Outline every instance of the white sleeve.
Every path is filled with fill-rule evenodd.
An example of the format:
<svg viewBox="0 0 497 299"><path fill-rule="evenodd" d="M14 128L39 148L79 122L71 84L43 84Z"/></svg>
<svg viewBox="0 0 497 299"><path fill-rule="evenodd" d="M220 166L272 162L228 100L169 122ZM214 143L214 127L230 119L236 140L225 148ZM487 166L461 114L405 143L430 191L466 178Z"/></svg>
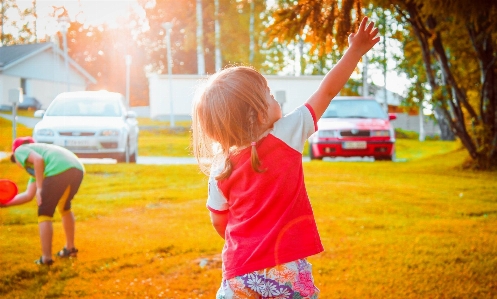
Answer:
<svg viewBox="0 0 497 299"><path fill-rule="evenodd" d="M313 112L310 106L305 105L297 108L293 111L283 117L275 123L272 133L273 135L284 142L297 151L302 152L304 147L305 142L316 130L316 125Z"/></svg>
<svg viewBox="0 0 497 299"><path fill-rule="evenodd" d="M227 211L229 207L227 200L219 189L218 182L215 178L220 171L211 171L211 175L209 176L208 185L208 191L207 208L214 212L222 212Z"/></svg>

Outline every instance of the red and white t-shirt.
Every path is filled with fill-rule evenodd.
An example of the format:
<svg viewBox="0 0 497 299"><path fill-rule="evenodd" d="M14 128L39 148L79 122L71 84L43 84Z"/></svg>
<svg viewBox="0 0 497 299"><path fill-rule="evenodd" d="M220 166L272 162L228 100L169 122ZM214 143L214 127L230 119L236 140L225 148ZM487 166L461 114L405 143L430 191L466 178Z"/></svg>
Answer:
<svg viewBox="0 0 497 299"><path fill-rule="evenodd" d="M305 188L302 164L302 153L305 141L316 129L316 121L312 107L306 105L298 108L275 123L272 131L257 143L257 150L264 172L259 174L252 169L250 157L250 147L242 151L231 159L234 170L228 179L218 181L214 178L219 172L213 171L209 179L209 194L207 202L208 209L214 213L228 213L228 222L225 235L225 243L222 254L223 260L223 278L227 279L310 256L322 252L323 248L318 232L310 202Z"/></svg>

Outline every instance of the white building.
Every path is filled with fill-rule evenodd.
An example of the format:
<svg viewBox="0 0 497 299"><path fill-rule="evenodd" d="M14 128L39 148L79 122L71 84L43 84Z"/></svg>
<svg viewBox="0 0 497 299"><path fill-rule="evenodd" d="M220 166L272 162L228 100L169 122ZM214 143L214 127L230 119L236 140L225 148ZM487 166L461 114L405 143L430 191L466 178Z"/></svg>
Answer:
<svg viewBox="0 0 497 299"><path fill-rule="evenodd" d="M64 53L54 43L38 43L36 44L31 44L8 46L0 47L0 106L11 106L9 99L9 90L22 88L24 95L35 98L42 103L42 108L47 108L50 102L61 92L70 91L86 90L89 83L96 83L96 80L72 59L68 58L67 69L64 58Z"/></svg>
<svg viewBox="0 0 497 299"><path fill-rule="evenodd" d="M285 76L267 75L266 77L269 86L276 99L282 106L283 113L288 113L305 102L318 87L324 76L303 76L299 77L291 76ZM172 85L173 112L175 116L182 117L189 117L191 114L193 100L198 87L208 77L199 75L171 75ZM149 81L150 118L167 118L171 113L171 104L170 99L169 80L167 75L151 75Z"/></svg>
<svg viewBox="0 0 497 299"><path fill-rule="evenodd" d="M192 104L196 89L208 77L197 75L172 75L172 93L170 93L169 86L169 80L167 75L151 75L149 79L150 118L164 118L171 114L171 109L170 94L172 94L174 115L182 117L191 115ZM324 76L289 76L267 75L265 77L272 92L276 99L282 106L284 114L290 112L305 102L319 86ZM388 105L394 106L398 106L401 101L400 96L387 90L387 99ZM380 90L374 95L378 102L384 103L384 90Z"/></svg>
<svg viewBox="0 0 497 299"><path fill-rule="evenodd" d="M149 107L131 107L141 116L145 116L155 119L169 120L171 113L171 107L174 115L174 119L190 119L192 111L192 105L195 93L199 85L207 79L207 76L197 75L172 75L170 84L168 75L151 75L149 78ZM283 114L288 113L304 103L318 87L324 76L289 76L267 75L265 77L272 92L276 99L282 106ZM394 127L406 130L420 132L419 116L411 116L406 113L398 112L397 116L398 119L393 122ZM399 111L402 109L394 109L400 106L402 99L400 95L387 90L386 95L386 101L390 109ZM439 134L438 124L426 118L423 120L426 133L430 135ZM385 102L385 92L383 88L379 88L374 95L375 98L382 106ZM172 94L173 101L171 106L171 97ZM169 86L173 86L171 92Z"/></svg>

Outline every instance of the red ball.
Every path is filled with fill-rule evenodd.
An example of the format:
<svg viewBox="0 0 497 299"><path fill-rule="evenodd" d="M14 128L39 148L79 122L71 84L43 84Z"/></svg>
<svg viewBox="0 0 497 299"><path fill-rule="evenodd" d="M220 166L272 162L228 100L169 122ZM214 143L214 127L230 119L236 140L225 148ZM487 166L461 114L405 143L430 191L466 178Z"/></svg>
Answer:
<svg viewBox="0 0 497 299"><path fill-rule="evenodd" d="M5 204L12 200L18 193L18 188L16 184L12 181L5 179L0 179L0 204Z"/></svg>

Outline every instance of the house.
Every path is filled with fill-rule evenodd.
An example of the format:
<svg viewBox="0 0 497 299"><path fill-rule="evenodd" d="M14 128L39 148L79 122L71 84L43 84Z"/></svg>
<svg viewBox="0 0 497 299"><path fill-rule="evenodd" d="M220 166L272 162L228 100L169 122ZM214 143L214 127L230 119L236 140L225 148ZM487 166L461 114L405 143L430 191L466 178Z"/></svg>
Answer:
<svg viewBox="0 0 497 299"><path fill-rule="evenodd" d="M0 106L3 107L12 105L9 99L9 90L22 88L24 96L34 97L41 102L43 108L47 108L51 101L61 92L70 91L86 90L89 83L96 83L96 79L87 72L72 59L68 57L66 65L64 53L58 46L51 42L42 43L8 46L0 47Z"/></svg>

